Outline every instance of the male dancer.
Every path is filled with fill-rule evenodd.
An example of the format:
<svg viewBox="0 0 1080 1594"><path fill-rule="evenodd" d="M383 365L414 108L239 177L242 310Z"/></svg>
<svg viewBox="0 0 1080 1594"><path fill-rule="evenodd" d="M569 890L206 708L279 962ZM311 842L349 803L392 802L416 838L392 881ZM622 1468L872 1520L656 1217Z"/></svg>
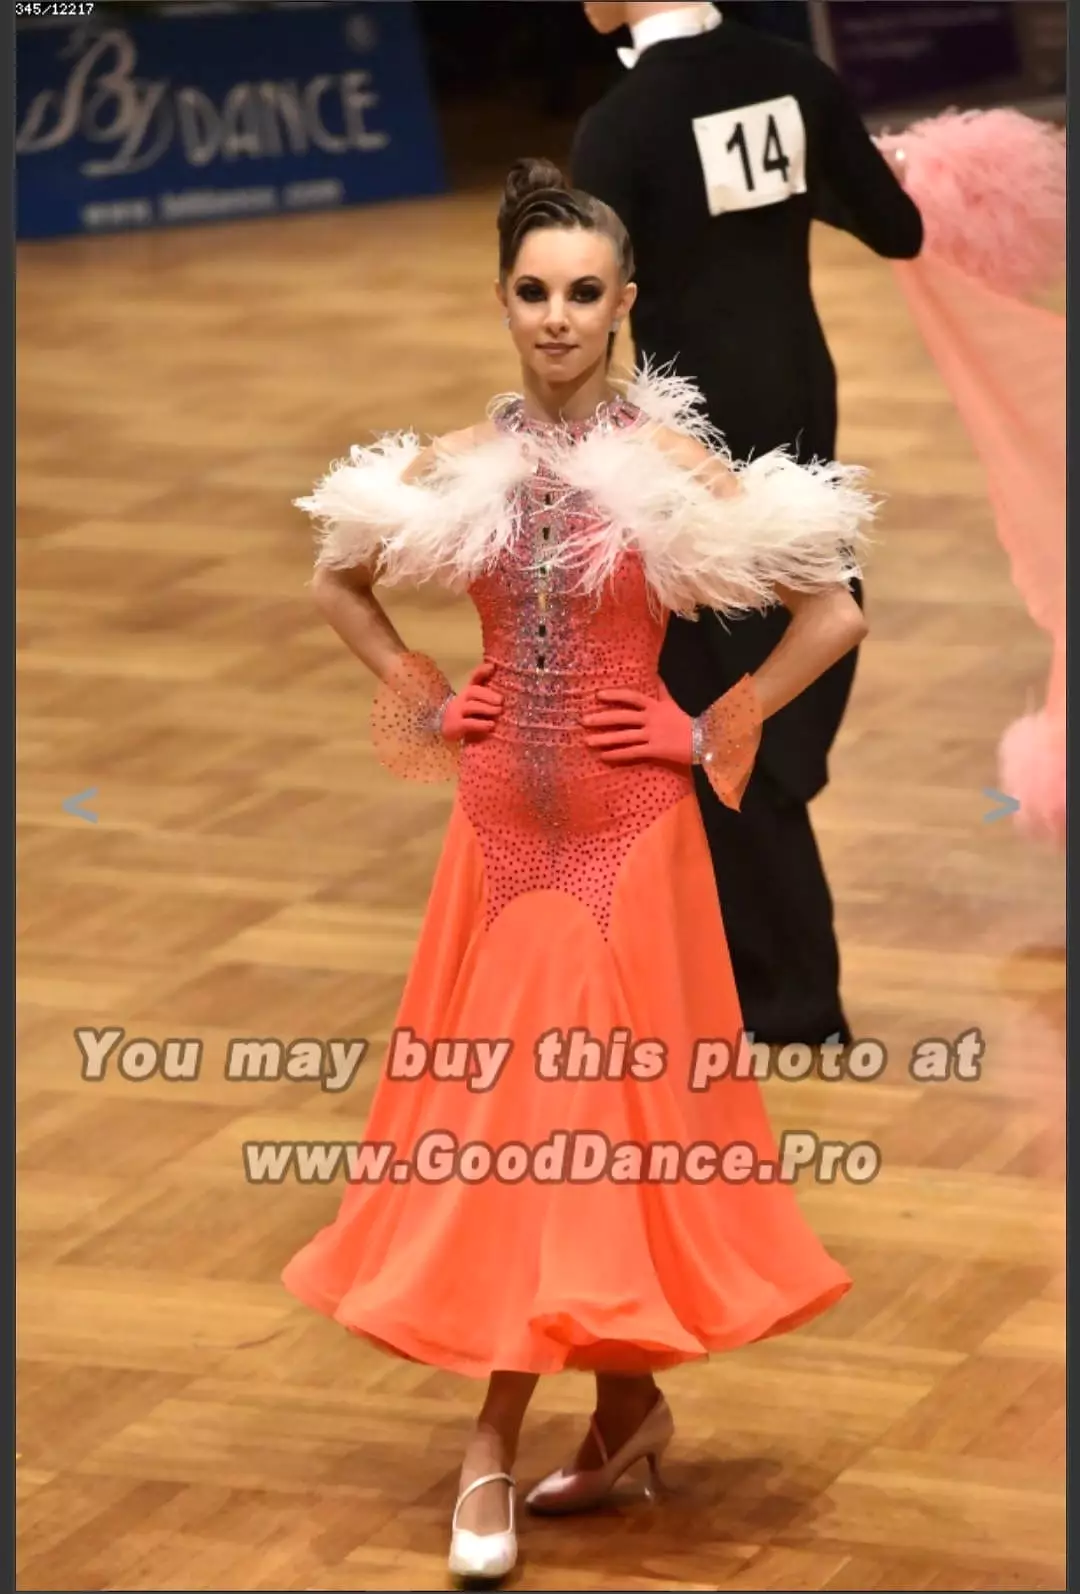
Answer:
<svg viewBox="0 0 1080 1594"><path fill-rule="evenodd" d="M836 375L810 292L809 233L814 216L847 229L884 258L913 258L922 247L922 220L835 73L806 48L733 24L712 5L589 1L584 10L601 34L629 25L635 50L619 52L630 71L582 120L572 154L573 182L615 208L632 234L639 292L630 323L638 355L674 367L701 387L710 419L739 461L784 446L800 461L835 458L837 419ZM698 770L697 785L747 1031L767 1043L850 1041L839 990L840 972L831 901L807 807L828 781L827 759L850 693L855 667L853 653L764 726L759 759L738 815L721 806ZM744 674L756 670L787 628L787 612L782 609L730 623L704 612L697 621L671 620L661 660L662 677L681 707L696 715Z"/></svg>

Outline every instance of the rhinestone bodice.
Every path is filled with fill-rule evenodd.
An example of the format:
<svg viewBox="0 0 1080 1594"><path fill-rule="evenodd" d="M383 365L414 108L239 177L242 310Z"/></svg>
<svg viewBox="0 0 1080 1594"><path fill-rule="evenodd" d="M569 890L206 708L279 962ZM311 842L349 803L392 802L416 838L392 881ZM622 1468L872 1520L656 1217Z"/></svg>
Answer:
<svg viewBox="0 0 1080 1594"><path fill-rule="evenodd" d="M493 734L465 748L460 775L460 798L482 844L489 881L489 923L516 897L533 890L563 890L583 901L606 933L617 870L636 838L670 806L693 791L689 772L648 764L609 766L587 745L581 715L599 707L595 693L605 687L622 687L655 696L659 690L658 661L666 623L650 604L643 567L634 553L623 555L599 596L576 592L573 561L545 557L569 546L597 516L591 501L569 491L540 453L541 463L515 494L515 539L496 567L469 588L481 622L485 659L496 666L491 685L503 695L504 708ZM578 441L596 426L632 427L640 417L631 406L618 401L601 409L592 421L558 428L562 440ZM519 402L495 415L500 428L548 435L552 429L527 418Z"/></svg>

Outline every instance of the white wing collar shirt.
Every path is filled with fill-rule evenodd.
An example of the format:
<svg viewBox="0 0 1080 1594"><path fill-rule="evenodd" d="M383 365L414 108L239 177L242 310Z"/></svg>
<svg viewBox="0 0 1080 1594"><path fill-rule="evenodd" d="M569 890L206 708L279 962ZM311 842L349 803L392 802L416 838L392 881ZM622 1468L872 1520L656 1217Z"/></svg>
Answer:
<svg viewBox="0 0 1080 1594"><path fill-rule="evenodd" d="M657 14L631 27L632 48L619 48L617 53L622 64L628 69L632 69L646 50L656 44L673 39L689 37L712 31L722 23L722 13L714 4L708 3L686 7L677 11Z"/></svg>

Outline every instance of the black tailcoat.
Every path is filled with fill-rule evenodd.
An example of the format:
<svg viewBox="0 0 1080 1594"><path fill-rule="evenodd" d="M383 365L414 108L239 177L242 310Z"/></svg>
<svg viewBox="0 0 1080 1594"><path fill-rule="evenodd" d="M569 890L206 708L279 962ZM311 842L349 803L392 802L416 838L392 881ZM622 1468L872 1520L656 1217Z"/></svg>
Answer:
<svg viewBox="0 0 1080 1594"><path fill-rule="evenodd" d="M847 90L833 71L807 48L725 21L710 33L654 44L581 122L572 151L572 180L616 209L632 236L638 293L630 324L638 356L673 367L700 387L710 419L738 461L784 446L802 461L836 457L837 376L811 294L810 233L814 218L842 226L884 258L917 256L924 236L919 212L874 144ZM811 1041L807 1027L842 1031L832 908L804 806L826 785L829 752L846 705L857 662L853 652L764 726L759 762L739 817L722 810L701 778L698 786L748 1026ZM660 669L677 702L695 714L765 660L790 621L780 607L765 615L723 622L714 615L670 622ZM766 861L776 877L771 906L761 884ZM731 847L739 847L748 872L732 866ZM754 846L774 855L752 868Z"/></svg>

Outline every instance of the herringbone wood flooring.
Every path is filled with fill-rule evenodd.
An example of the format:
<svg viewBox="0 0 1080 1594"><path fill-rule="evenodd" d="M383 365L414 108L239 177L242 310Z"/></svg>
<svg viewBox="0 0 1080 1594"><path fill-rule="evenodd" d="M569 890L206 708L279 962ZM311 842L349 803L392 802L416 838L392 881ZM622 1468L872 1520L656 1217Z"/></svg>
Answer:
<svg viewBox="0 0 1080 1594"><path fill-rule="evenodd" d="M36 1590L441 1589L449 1514L475 1387L378 1356L296 1306L277 1284L281 1264L335 1210L339 1189L245 1183L239 1146L253 1139L360 1135L377 1057L337 1096L309 1083L228 1082L223 1065L228 1037L370 1037L374 1054L390 1029L448 812L447 791L404 787L377 769L366 741L367 684L308 602L309 533L289 502L355 440L409 423L434 431L468 422L515 377L491 291L493 198L471 195L391 210L22 249L19 259L19 1587ZM877 1083L768 1085L776 1125L880 1143L885 1168L873 1185L806 1188L806 1210L857 1283L842 1307L802 1332L667 1379L678 1427L670 1502L524 1528L521 1589L967 1590L1063 1587L1063 911L1061 862L984 819L998 733L1041 690L1048 653L1011 589L970 449L885 265L833 233L815 240L820 302L843 378L843 456L869 464L889 503L869 581L872 633L817 824L838 904L848 1005L858 1034L884 1040L893 1060ZM77 1027L122 1028L126 1039L201 1038L205 1052L197 1080L82 1080ZM571 1452L591 1404L583 1379L542 1384L524 1438L522 1478L538 1476ZM476 657L477 627L468 606L427 595L390 602L402 630L460 677ZM976 1027L987 1046L980 1081L916 1085L904 1065L916 1040ZM89 787L94 825L63 812L62 800Z"/></svg>

